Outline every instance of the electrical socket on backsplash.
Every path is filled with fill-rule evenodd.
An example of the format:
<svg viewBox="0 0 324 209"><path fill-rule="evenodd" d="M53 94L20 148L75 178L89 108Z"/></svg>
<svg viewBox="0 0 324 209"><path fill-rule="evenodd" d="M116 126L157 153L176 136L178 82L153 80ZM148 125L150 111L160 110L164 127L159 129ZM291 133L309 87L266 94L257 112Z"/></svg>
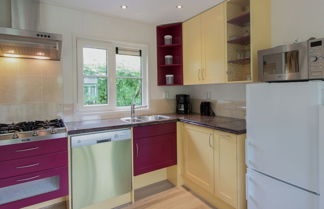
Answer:
<svg viewBox="0 0 324 209"><path fill-rule="evenodd" d="M170 96L168 91L165 91L163 94L164 99L168 99Z"/></svg>
<svg viewBox="0 0 324 209"><path fill-rule="evenodd" d="M210 100L211 98L211 92L206 92L206 99Z"/></svg>

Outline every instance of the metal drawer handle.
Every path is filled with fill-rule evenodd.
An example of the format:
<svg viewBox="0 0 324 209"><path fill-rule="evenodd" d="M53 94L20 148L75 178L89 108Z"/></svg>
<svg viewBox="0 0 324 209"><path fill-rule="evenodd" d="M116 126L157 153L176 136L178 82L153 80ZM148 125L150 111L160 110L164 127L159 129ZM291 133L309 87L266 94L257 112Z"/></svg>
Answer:
<svg viewBox="0 0 324 209"><path fill-rule="evenodd" d="M39 149L39 147L34 147L32 148L24 149L20 150L16 150L16 152L23 152L35 150Z"/></svg>
<svg viewBox="0 0 324 209"><path fill-rule="evenodd" d="M33 164L22 166L15 167L18 169L27 168L38 166L40 163L36 163L34 164Z"/></svg>
<svg viewBox="0 0 324 209"><path fill-rule="evenodd" d="M30 180L35 179L39 177L40 177L40 175L36 175L38 176L35 176L28 178L17 180L15 181L20 182L21 182Z"/></svg>
<svg viewBox="0 0 324 209"><path fill-rule="evenodd" d="M137 142L136 144L136 157L138 157L139 153L139 148Z"/></svg>

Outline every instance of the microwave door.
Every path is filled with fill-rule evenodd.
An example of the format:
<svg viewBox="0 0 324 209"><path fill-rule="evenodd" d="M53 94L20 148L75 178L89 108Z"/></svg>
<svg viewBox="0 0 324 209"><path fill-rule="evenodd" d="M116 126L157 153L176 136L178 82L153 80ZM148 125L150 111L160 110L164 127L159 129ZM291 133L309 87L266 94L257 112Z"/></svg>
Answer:
<svg viewBox="0 0 324 209"><path fill-rule="evenodd" d="M297 50L293 50L295 51L286 52L285 55L285 66L286 74L295 73L299 73L299 54Z"/></svg>
<svg viewBox="0 0 324 209"><path fill-rule="evenodd" d="M265 55L264 57L263 64L264 76L267 77L271 77L275 75L282 74L284 74L283 70L285 65L283 61L284 59L284 54L282 53L276 53L278 54Z"/></svg>

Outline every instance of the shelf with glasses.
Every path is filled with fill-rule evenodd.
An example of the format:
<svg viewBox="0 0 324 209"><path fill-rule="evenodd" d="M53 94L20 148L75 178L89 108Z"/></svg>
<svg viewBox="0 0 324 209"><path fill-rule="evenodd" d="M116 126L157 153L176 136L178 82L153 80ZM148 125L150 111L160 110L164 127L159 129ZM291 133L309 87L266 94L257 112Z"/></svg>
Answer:
<svg viewBox="0 0 324 209"><path fill-rule="evenodd" d="M229 60L228 63L233 64L242 64L240 65L250 64L251 59L249 58L242 58L244 59Z"/></svg>
<svg viewBox="0 0 324 209"><path fill-rule="evenodd" d="M228 43L235 44L243 45L247 45L250 44L250 35L246 35L248 36L243 36L239 37L229 40L228 39Z"/></svg>
<svg viewBox="0 0 324 209"><path fill-rule="evenodd" d="M242 27L244 27L248 25L249 25L250 21L250 14L249 12L244 14L243 14L237 17L231 19L227 21L228 23Z"/></svg>

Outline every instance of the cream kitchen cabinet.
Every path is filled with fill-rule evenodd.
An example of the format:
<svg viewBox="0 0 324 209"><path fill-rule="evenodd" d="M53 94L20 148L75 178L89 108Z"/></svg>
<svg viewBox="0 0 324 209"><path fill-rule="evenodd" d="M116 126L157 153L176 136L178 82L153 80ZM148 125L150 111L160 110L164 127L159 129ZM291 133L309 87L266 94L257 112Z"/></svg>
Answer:
<svg viewBox="0 0 324 209"><path fill-rule="evenodd" d="M184 185L188 187L203 198L208 201L216 207L222 209L246 209L245 190L245 175L246 169L244 161L244 148L245 134L237 135L189 124L181 123L181 141L183 149L182 152L182 175Z"/></svg>
<svg viewBox="0 0 324 209"><path fill-rule="evenodd" d="M213 139L213 131L209 129L187 124L185 124L183 130L183 137L184 171L184 176L200 185L201 187L210 192L212 192L214 188L214 178L213 163L214 151L212 147Z"/></svg>
<svg viewBox="0 0 324 209"><path fill-rule="evenodd" d="M221 3L207 11L183 23L183 64L184 84L187 85L203 84L222 83L226 82L226 71L225 69L226 63L226 8L225 3Z"/></svg>

